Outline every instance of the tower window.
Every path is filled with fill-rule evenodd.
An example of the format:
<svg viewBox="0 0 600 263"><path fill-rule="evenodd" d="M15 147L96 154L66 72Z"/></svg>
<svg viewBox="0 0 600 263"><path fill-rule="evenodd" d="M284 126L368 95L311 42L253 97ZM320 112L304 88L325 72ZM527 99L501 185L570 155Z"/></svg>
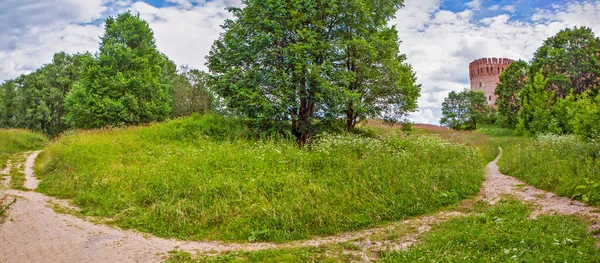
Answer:
<svg viewBox="0 0 600 263"><path fill-rule="evenodd" d="M482 83L480 81L479 87L481 88L482 87Z"/></svg>
<svg viewBox="0 0 600 263"><path fill-rule="evenodd" d="M489 99L490 102L492 100L492 96L490 94Z"/></svg>

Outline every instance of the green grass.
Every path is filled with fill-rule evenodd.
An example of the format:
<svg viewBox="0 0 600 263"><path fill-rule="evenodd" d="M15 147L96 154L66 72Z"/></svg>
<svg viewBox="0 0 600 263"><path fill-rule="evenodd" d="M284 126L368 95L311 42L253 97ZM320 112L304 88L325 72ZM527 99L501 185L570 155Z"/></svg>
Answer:
<svg viewBox="0 0 600 263"><path fill-rule="evenodd" d="M260 251L256 252L235 252L217 256L205 256L197 259L193 258L191 254L179 251L172 251L170 257L165 263L189 263L212 262L238 262L242 263L263 262L320 262L324 263L333 262L361 262L360 258L356 256L342 253L341 248L323 247L303 247L303 248L271 250Z"/></svg>
<svg viewBox="0 0 600 263"><path fill-rule="evenodd" d="M587 227L582 219L572 216L542 216L537 219L529 219L531 208L517 201L509 199L492 206L483 202L476 203L469 211L472 215L453 219L435 227L423 237L420 243L405 251L390 252L382 251L367 254L380 256L378 261L389 262L598 262L600 255L595 248L596 241L587 231ZM342 244L328 245L327 246L269 250L254 252L236 252L221 254L217 256L200 256L194 259L191 254L179 251L173 251L168 262L175 263L209 262L361 262L361 257L347 252L358 252L362 250Z"/></svg>
<svg viewBox="0 0 600 263"><path fill-rule="evenodd" d="M424 238L420 244L406 251L387 254L383 262L600 262L600 254L595 248L596 240L587 231L587 226L581 219L569 216L541 216L537 219L529 219L530 209L517 201L509 200L490 207L484 208L480 213L464 218L453 219L435 228L428 234Z"/></svg>
<svg viewBox="0 0 600 263"><path fill-rule="evenodd" d="M594 205L600 205L600 144L592 142L584 142L572 136L563 136L545 135L534 139L522 139L504 148L504 156L499 163L500 168L503 173L516 177L538 188L554 192L562 196L573 197Z"/></svg>
<svg viewBox="0 0 600 263"><path fill-rule="evenodd" d="M492 137L508 137L515 136L514 131L514 130L506 128L503 128L496 125L488 124L479 124L478 123L477 132L488 135Z"/></svg>
<svg viewBox="0 0 600 263"><path fill-rule="evenodd" d="M245 130L235 123L212 116L189 118L151 126L126 129L89 131L69 134L49 146L39 159L36 173L43 180L37 191L63 198L70 198L83 209L82 214L109 217L118 225L125 228L133 228L160 236L193 240L278 241L307 239L315 235L326 235L366 228L434 211L454 204L477 193L483 180L484 159L474 148L449 142L430 136L385 136L380 139L367 138L356 135L323 136L308 149L299 149L292 141L282 140L261 141L249 140Z"/></svg>
<svg viewBox="0 0 600 263"><path fill-rule="evenodd" d="M8 130L4 129L0 129L0 168L5 167L6 162L11 155L17 153L33 150L41 149L48 143L48 139L44 135L37 133L31 132L26 130L10 129Z"/></svg>

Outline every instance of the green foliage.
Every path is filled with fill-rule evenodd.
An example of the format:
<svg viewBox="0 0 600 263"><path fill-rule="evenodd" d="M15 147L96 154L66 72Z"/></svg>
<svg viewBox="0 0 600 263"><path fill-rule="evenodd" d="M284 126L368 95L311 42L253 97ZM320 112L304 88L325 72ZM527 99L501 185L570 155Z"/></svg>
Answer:
<svg viewBox="0 0 600 263"><path fill-rule="evenodd" d="M420 244L406 251L389 253L382 262L595 262L600 261L600 254L595 250L596 239L588 234L586 224L580 219L570 216L540 216L536 219L530 219L530 209L519 202L514 200L505 200L493 206L480 208L480 213L468 217L453 219L435 228L427 234Z"/></svg>
<svg viewBox="0 0 600 263"><path fill-rule="evenodd" d="M335 48L339 49L339 57L335 58L336 64L334 75L335 83L342 88L342 96L333 101L331 108L340 108L341 113L346 119L348 129L354 128L357 123L368 118L379 118L398 122L403 120L407 113L414 111L417 107L416 100L419 96L420 86L415 84L416 78L411 66L405 63L406 56L399 53L399 45L398 32L394 27L390 27L387 23L402 5L403 1L395 0L386 1L348 1L338 7L344 15L335 36L336 40Z"/></svg>
<svg viewBox="0 0 600 263"><path fill-rule="evenodd" d="M581 136L590 139L595 139L598 127L597 122L598 118L596 97L600 83L600 38L595 37L591 29L583 27L572 29L565 29L545 41L543 46L538 49L531 64L526 83L523 88L520 81L524 78L523 72L525 64L514 65L514 70L507 70L502 75L501 83L497 92L499 96L499 114L502 120L509 124L514 123L514 109L519 108L518 121L516 128L517 133L521 135L532 135L549 133L562 134L569 134L576 133ZM517 100L511 100L518 91L519 87L522 87Z"/></svg>
<svg viewBox="0 0 600 263"><path fill-rule="evenodd" d="M172 117L180 117L189 116L193 114L206 114L212 111L216 110L217 102L210 89L208 88L210 76L206 73L195 69L191 69L187 67L181 67L180 72L177 74L172 82L173 96L173 108Z"/></svg>
<svg viewBox="0 0 600 263"><path fill-rule="evenodd" d="M43 180L38 191L55 196L73 199L74 203L83 208L82 214L111 217L120 227L133 228L161 236L197 240L212 239L246 241L284 241L301 239L359 229L430 212L457 202L476 193L483 179L483 159L474 149L427 136L369 138L357 135L333 135L317 137L310 147L300 149L293 140L256 140L234 139L244 133L237 122L213 116L205 117L198 116L146 127L80 132L66 135L49 147L39 158L36 174Z"/></svg>
<svg viewBox="0 0 600 263"><path fill-rule="evenodd" d="M547 39L541 47L535 52L531 67L532 74L542 73L547 80L545 89L552 92L559 98L563 98L572 93L577 94L581 94L586 91L590 90L597 94L600 84L600 38L596 37L591 29L586 27L574 27L576 28L562 30L554 36Z"/></svg>
<svg viewBox="0 0 600 263"><path fill-rule="evenodd" d="M504 127L515 128L518 122L518 113L521 107L519 96L520 92L524 87L527 79L527 74L530 66L524 61L520 60L509 65L502 73L499 78L499 82L495 91L497 98L496 102L498 118L498 124Z"/></svg>
<svg viewBox="0 0 600 263"><path fill-rule="evenodd" d="M477 123L487 118L490 114L490 110L487 105L485 96L483 92L464 89L466 90L458 93L453 91L449 95L444 101L442 107L442 114L443 116L440 123L456 130L473 130L477 128Z"/></svg>
<svg viewBox="0 0 600 263"><path fill-rule="evenodd" d="M499 165L503 173L516 177L538 188L554 192L559 195L570 197L574 196L588 203L596 205L600 205L600 192L594 194L584 190L594 189L595 183L600 181L600 145L595 142L585 142L571 135L558 136L554 135L544 135L534 139L529 139L513 145L507 145L504 149L504 157L500 160ZM588 188L580 188L584 185Z"/></svg>
<svg viewBox="0 0 600 263"><path fill-rule="evenodd" d="M574 102L572 107L568 108L569 112L568 116L570 120L569 124L573 127L574 134L582 138L592 141L599 142L600 140L600 94L596 95L595 99L588 91L580 96L578 100Z"/></svg>
<svg viewBox="0 0 600 263"><path fill-rule="evenodd" d="M140 19L138 15L133 15L129 12L113 17L106 18L105 32L101 39L99 54L94 58L90 58L85 61L81 76L81 82L73 88L66 98L66 106L69 111L66 119L71 126L77 128L88 128L103 127L108 125L117 126L161 121L170 116L172 95L170 91L169 80L165 71L168 65L164 57L156 48L153 32L149 27L147 22Z"/></svg>
<svg viewBox="0 0 600 263"><path fill-rule="evenodd" d="M63 119L66 114L64 103L66 95L79 79L79 73L83 63L87 59L91 57L89 53L70 55L61 52L54 55L52 63L46 65L34 72L28 75L23 75L14 80L9 80L0 86L0 128L24 128L42 132L54 136L67 129L67 125L64 123Z"/></svg>
<svg viewBox="0 0 600 263"><path fill-rule="evenodd" d="M402 4L401 0L372 1L361 0L339 3L335 1L295 0L279 1L245 0L243 9L229 8L236 20L227 20L224 26L225 32L214 44L208 58L208 66L214 76L216 93L223 97L228 108L256 123L255 127L271 127L288 129L301 145L319 129L316 125L341 117L348 118L348 128L352 128L361 118L386 114L397 117L415 109L419 90L410 66L404 63L405 57L399 54L396 30L385 24Z"/></svg>

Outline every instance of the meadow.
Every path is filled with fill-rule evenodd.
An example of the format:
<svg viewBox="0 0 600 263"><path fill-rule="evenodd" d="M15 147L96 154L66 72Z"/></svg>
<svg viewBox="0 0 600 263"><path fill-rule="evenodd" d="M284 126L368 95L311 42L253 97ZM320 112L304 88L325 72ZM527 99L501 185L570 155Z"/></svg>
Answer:
<svg viewBox="0 0 600 263"><path fill-rule="evenodd" d="M164 237L174 237L189 240L264 241L282 242L361 229L431 212L453 205L477 193L483 180L485 158L475 147L441 139L436 135L395 133L369 136L353 134L324 134L312 140L309 146L301 149L290 139L257 139L242 125L234 120L208 115L181 119L143 127L72 132L53 142L38 159L36 173L43 181L37 191L50 195L70 199L82 209L81 214L110 218L112 223L124 228L132 228Z"/></svg>

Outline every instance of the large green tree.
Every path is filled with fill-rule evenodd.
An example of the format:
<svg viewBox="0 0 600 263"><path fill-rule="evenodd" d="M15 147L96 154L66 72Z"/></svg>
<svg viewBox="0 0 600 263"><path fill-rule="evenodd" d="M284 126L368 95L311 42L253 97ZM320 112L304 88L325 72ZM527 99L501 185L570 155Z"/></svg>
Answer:
<svg viewBox="0 0 600 263"><path fill-rule="evenodd" d="M547 82L545 89L552 92L557 95L557 98L563 98L572 93L579 94L591 89L596 94L600 85L600 38L596 37L591 29L586 27L574 27L576 28L562 30L554 36L547 39L535 54L531 66L531 70L532 74L541 73L545 77Z"/></svg>
<svg viewBox="0 0 600 263"><path fill-rule="evenodd" d="M499 78L499 82L495 91L497 98L496 102L498 118L498 123L503 126L511 128L515 128L518 122L518 113L521 107L519 96L520 91L523 89L526 83L529 66L525 61L520 60L509 65Z"/></svg>
<svg viewBox="0 0 600 263"><path fill-rule="evenodd" d="M386 24L403 1L393 0L372 1L360 0L336 1L332 0L244 0L245 8L229 8L236 20L227 20L223 27L225 31L215 43L208 57L208 66L214 78L216 92L223 97L228 108L258 123L279 123L289 127L299 144L304 144L315 129L315 124L331 118L336 119L342 116L348 119L348 126L353 126L358 119L385 113L400 115L414 109L415 99L420 89L414 83L414 75L411 68L404 63L404 57L399 54L396 30Z"/></svg>
<svg viewBox="0 0 600 263"><path fill-rule="evenodd" d="M399 45L398 32L394 27L388 26L389 19L393 18L396 12L403 4L402 0L374 1L351 0L347 1L340 1L341 24L338 29L336 48L340 53L336 63L336 72L337 84L344 90L341 104L345 115L348 129L353 128L361 120L368 118L379 118L391 120L400 120L408 113L414 111L417 107L416 100L419 96L420 86L415 84L416 80L412 67L405 63L406 57L399 52Z"/></svg>
<svg viewBox="0 0 600 263"><path fill-rule="evenodd" d="M441 124L456 130L473 130L477 128L477 123L486 118L489 113L489 108L487 105L485 94L480 91L474 91L465 89L464 91L458 92L452 91L442 104L442 118L440 121Z"/></svg>
<svg viewBox="0 0 600 263"><path fill-rule="evenodd" d="M74 128L93 128L111 125L127 125L145 123L164 120L170 116L172 96L168 71L171 66L157 49L153 33L148 24L138 16L127 12L114 17L106 18L105 32L101 39L99 54L93 58L86 60L81 76L81 81L67 96L66 103L69 113L66 119Z"/></svg>
<svg viewBox="0 0 600 263"><path fill-rule="evenodd" d="M208 58L208 66L215 78L215 88L217 93L224 98L229 108L261 125L272 122L279 123L289 122L291 132L300 144L304 144L312 131L312 122L317 118L315 114L332 93L333 87L326 77L333 67L331 62L333 31L336 27L336 15L337 1L329 0L324 1L310 0L244 0L245 8L229 8L236 19L226 21L223 27L225 31L214 44Z"/></svg>
<svg viewBox="0 0 600 263"><path fill-rule="evenodd" d="M583 27L562 30L554 36L547 39L535 54L530 68L525 87L521 91L519 97L520 102L519 121L517 128L517 134L532 135L543 133L554 133L561 134L584 130L588 130L588 123L595 118L584 113L582 109L594 109L595 98L598 93L600 85L600 41L589 28ZM587 102L576 102L582 98L586 98Z"/></svg>

